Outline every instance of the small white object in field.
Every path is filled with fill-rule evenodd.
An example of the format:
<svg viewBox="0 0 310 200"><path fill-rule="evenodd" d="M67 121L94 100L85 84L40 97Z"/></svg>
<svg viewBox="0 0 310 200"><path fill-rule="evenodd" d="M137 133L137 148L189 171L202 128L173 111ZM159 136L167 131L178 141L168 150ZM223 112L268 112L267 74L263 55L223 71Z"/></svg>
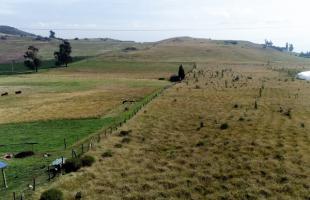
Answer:
<svg viewBox="0 0 310 200"><path fill-rule="evenodd" d="M306 72L302 72L298 74L297 74L296 78L298 79L305 80L310 80L310 71L304 71Z"/></svg>

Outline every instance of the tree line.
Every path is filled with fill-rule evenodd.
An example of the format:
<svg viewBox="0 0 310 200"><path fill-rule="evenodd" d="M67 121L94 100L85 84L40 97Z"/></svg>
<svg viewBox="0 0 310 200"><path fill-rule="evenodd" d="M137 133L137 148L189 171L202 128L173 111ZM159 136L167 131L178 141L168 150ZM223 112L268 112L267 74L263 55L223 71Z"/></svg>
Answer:
<svg viewBox="0 0 310 200"><path fill-rule="evenodd" d="M72 49L71 45L68 40L59 39L63 42L59 45L59 50L54 52L55 64L57 66L63 66L68 67L68 63L72 62L72 56L71 58ZM39 48L35 48L37 47L30 45L24 55L24 65L28 68L37 72L42 63L38 55L39 51ZM52 38L56 38L55 36L55 32L51 31L50 30L50 34L49 38L54 39Z"/></svg>
<svg viewBox="0 0 310 200"><path fill-rule="evenodd" d="M269 42L266 38L264 45L263 44L263 48L268 48L266 47L272 48L279 51L286 52L293 52L294 49L294 45L287 42L285 45L285 47L282 47L274 46L273 42L270 39Z"/></svg>

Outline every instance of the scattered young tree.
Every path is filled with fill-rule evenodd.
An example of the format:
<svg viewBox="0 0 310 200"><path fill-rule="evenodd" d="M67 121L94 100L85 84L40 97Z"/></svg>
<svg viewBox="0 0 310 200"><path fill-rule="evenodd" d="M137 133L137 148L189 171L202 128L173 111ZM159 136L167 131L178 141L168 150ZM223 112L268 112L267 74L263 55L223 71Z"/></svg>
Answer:
<svg viewBox="0 0 310 200"><path fill-rule="evenodd" d="M290 44L289 47L289 51L292 52L293 52L294 48L293 44Z"/></svg>
<svg viewBox="0 0 310 200"><path fill-rule="evenodd" d="M50 29L50 34L49 38L55 38L55 32L51 30Z"/></svg>
<svg viewBox="0 0 310 200"><path fill-rule="evenodd" d="M41 62L39 58L38 59L38 55L39 49L33 46L29 46L27 50L24 55L24 60L25 58L24 65L27 67L31 69L36 71L37 72L39 67L41 64Z"/></svg>
<svg viewBox="0 0 310 200"><path fill-rule="evenodd" d="M289 51L289 43L286 43L285 49L287 50L285 51Z"/></svg>
<svg viewBox="0 0 310 200"><path fill-rule="evenodd" d="M72 62L72 57L70 55L72 51L71 45L68 41L64 40L63 40L62 44L59 45L59 50L58 52L54 52L54 54L56 61L56 65L58 66L65 65L67 68L68 64L68 63Z"/></svg>
<svg viewBox="0 0 310 200"><path fill-rule="evenodd" d="M180 80L184 80L185 78L185 72L183 66L184 65L180 65L178 73L178 75L180 79Z"/></svg>

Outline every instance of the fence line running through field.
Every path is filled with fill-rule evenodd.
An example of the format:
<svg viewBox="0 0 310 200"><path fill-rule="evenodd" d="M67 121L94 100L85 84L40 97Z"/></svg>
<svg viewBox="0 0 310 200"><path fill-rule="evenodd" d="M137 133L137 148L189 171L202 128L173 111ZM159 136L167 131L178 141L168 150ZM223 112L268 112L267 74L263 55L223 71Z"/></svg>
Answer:
<svg viewBox="0 0 310 200"><path fill-rule="evenodd" d="M137 102L132 110L126 111L127 113L124 115L119 115L112 125L100 131L100 133L91 136L73 145L69 148L66 143L66 139L64 139L64 150L60 154L58 158L73 157L82 155L93 149L103 138L111 134L119 128L123 126L127 121L131 119L143 108L147 105L153 100L157 97L161 95L164 91L172 87L178 83L176 83L164 87L152 94L144 98L141 102ZM43 185L52 181L56 179L56 177L51 178L51 175L49 171L49 165L43 168L32 171L35 178L29 181L28 187L18 193L13 192L12 197L14 199L20 199L25 200L28 195L35 191L37 186Z"/></svg>

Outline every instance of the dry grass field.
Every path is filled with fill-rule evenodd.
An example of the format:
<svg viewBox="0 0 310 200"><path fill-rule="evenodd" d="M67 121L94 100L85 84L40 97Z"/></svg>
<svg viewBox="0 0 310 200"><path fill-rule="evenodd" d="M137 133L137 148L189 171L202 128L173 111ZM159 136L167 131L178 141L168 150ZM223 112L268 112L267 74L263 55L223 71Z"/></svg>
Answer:
<svg viewBox="0 0 310 200"><path fill-rule="evenodd" d="M90 40L71 41L75 56L88 56L101 55L70 64L69 68L62 68L43 70L36 74L28 74L9 76L0 76L0 93L9 92L8 96L0 97L0 155L28 150L27 146L14 146L15 143L36 142L34 157L19 160L11 159L7 171L9 190L0 190L0 197L10 198L14 190L20 194L32 180L34 173L40 186L47 182L45 168L54 159L65 153L70 156L71 152L63 150L63 141L67 139L68 149L73 148L82 140L97 133L113 124L118 116L126 114L126 110L144 103L143 99L158 90L170 84L167 80L169 76L177 72L179 64L183 64L186 71L190 71L195 62L198 67L191 73L187 75L186 80L168 89L123 126L122 130L131 130L129 136L119 137L119 130L101 140L89 154L96 157L96 163L91 167L82 169L78 172L62 176L53 183L38 187L32 199L38 199L42 190L55 187L61 189L65 194L66 199L74 199L76 192L82 192L83 199L275 199L309 199L309 175L310 171L309 126L310 108L309 103L310 83L293 79L297 72L309 69L309 61L292 54L279 52L269 48L265 49L260 45L242 41L229 42L190 38L174 38L168 40L145 44L118 41ZM28 44L34 42L19 38L15 40L1 41L7 45L6 58L15 57L9 52L22 52ZM43 58L48 59L57 45L50 42L39 47ZM123 100L137 100L136 104L122 105ZM54 152L50 159L42 159L42 155L47 152ZM137 50L123 51L127 46L137 46ZM15 91L21 90L23 94L15 95ZM113 157L105 157L111 153Z"/></svg>
<svg viewBox="0 0 310 200"><path fill-rule="evenodd" d="M309 137L310 125L309 121L310 113L310 83L293 79L282 68L302 69L306 66L294 66L287 63L269 66L255 63L251 64L236 64L198 63L198 68L188 75L185 81L167 90L124 126L122 130L132 130L127 137L121 137L118 131L106 138L89 154L95 156L97 161L92 167L83 169L76 173L66 175L51 185L40 188L34 196L37 200L42 191L48 188L57 188L63 191L66 199L74 199L76 192L82 192L83 199L95 200L108 199L256 199L310 199L310 141ZM103 157L106 151L112 152L112 157Z"/></svg>

